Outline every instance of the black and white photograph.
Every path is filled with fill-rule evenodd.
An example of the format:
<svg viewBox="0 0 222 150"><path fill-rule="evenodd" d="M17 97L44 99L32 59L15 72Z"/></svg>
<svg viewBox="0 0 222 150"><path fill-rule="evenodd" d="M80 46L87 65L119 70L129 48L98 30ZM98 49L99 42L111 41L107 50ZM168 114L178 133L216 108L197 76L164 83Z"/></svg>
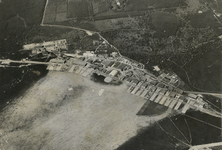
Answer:
<svg viewBox="0 0 222 150"><path fill-rule="evenodd" d="M0 0L0 150L222 150L222 0Z"/></svg>

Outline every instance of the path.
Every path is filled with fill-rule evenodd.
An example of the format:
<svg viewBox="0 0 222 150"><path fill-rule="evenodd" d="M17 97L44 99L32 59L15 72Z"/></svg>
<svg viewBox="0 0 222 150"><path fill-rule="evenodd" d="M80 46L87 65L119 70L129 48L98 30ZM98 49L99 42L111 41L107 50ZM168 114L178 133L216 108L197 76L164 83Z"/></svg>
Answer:
<svg viewBox="0 0 222 150"><path fill-rule="evenodd" d="M201 145L193 146L188 150L199 150L206 149L218 146L222 146L222 142L219 142L215 143L205 144Z"/></svg>
<svg viewBox="0 0 222 150"><path fill-rule="evenodd" d="M8 64L13 63L26 64L41 64L46 65L51 64L49 62L45 62L33 61L25 61L27 60L22 61L24 60L20 61L10 60L11 59L4 60L0 59L1 64Z"/></svg>
<svg viewBox="0 0 222 150"><path fill-rule="evenodd" d="M16 17L22 20L24 24L25 27L27 27L27 25L24 19L25 18L20 17L18 13Z"/></svg>
<svg viewBox="0 0 222 150"><path fill-rule="evenodd" d="M203 95L211 95L219 98L222 99L222 93L217 93L205 92L201 92L187 91L183 91L186 93L200 94Z"/></svg>
<svg viewBox="0 0 222 150"><path fill-rule="evenodd" d="M120 57L122 56L119 50L114 46L107 41L99 32L93 31L88 30L76 27L65 26L61 25L56 25L44 24L45 15L48 3L49 0L47 0L45 6L42 20L40 26L56 27L61 28L66 28L80 30L80 31L84 31L89 35L98 34L100 37L102 39L113 48L118 52Z"/></svg>

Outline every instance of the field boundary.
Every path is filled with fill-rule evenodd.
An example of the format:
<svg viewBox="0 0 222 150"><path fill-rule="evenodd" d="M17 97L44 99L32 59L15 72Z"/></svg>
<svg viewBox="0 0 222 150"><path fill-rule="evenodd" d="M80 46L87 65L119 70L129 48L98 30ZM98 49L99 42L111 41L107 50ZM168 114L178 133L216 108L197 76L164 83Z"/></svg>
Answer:
<svg viewBox="0 0 222 150"><path fill-rule="evenodd" d="M42 26L44 22L46 10L48 5L48 1L50 0L46 0L46 3L44 9L42 20L40 25Z"/></svg>
<svg viewBox="0 0 222 150"><path fill-rule="evenodd" d="M101 39L102 39L113 48L117 51L120 57L123 57L118 49L107 41L100 33L96 31L92 31L81 28L68 26L61 25L45 24L44 23L45 15L49 0L46 0L46 5L45 3L44 11L41 24L39 25L41 26L52 27L61 28L65 28L78 30L86 32L88 35L98 34ZM143 70L145 69L141 69L139 70Z"/></svg>

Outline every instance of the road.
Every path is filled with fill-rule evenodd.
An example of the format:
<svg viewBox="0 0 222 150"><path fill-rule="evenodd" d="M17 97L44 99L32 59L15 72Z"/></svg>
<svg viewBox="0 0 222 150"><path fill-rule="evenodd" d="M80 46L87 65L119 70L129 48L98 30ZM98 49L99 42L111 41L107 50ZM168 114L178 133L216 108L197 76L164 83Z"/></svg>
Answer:
<svg viewBox="0 0 222 150"><path fill-rule="evenodd" d="M48 62L44 62L32 61L28 61L24 60L20 61L10 60L11 59L4 60L0 59L1 64L8 64L13 63L26 64L40 64L47 65L51 64Z"/></svg>
<svg viewBox="0 0 222 150"><path fill-rule="evenodd" d="M222 99L222 93L215 93L205 92L201 92L187 91L183 91L186 93L200 94L203 95L211 95L219 98Z"/></svg>
<svg viewBox="0 0 222 150"><path fill-rule="evenodd" d="M201 145L193 146L188 150L201 150L211 148L218 146L221 146L222 148L222 142L218 142L216 143L205 144Z"/></svg>

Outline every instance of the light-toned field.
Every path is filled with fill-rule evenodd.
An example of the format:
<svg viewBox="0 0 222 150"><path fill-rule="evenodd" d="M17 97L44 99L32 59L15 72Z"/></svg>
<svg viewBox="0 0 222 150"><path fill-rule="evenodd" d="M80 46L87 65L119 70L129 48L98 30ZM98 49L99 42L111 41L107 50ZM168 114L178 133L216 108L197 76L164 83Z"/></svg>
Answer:
<svg viewBox="0 0 222 150"><path fill-rule="evenodd" d="M67 17L67 2L66 0L58 1L48 0L45 7L44 14L43 23L52 23L65 21Z"/></svg>
<svg viewBox="0 0 222 150"><path fill-rule="evenodd" d="M143 117L135 115L137 112L145 102L143 99L131 95L126 92L126 85L115 86L98 84L90 80L71 73L51 72L48 75L39 81L32 87L24 93L24 95L16 100L14 104L9 105L0 115L0 149L11 150L30 150L34 149L49 150L100 150L111 150L116 148L132 137L136 135L140 129L147 126L155 119L156 121L166 117L167 113L159 117L152 118L144 116Z"/></svg>

